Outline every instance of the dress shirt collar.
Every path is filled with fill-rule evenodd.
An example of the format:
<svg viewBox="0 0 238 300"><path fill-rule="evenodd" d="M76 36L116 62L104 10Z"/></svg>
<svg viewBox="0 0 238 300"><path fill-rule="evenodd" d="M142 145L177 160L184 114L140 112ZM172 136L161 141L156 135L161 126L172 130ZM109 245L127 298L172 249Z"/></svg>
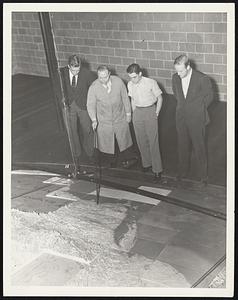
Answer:
<svg viewBox="0 0 238 300"><path fill-rule="evenodd" d="M69 71L70 83L72 86L72 80L73 76L74 76L70 70ZM77 86L77 82L79 73L75 75L76 84Z"/></svg>
<svg viewBox="0 0 238 300"><path fill-rule="evenodd" d="M187 76L183 78L182 79L182 86L184 97L186 98L190 82L190 81L192 74L192 68L191 68Z"/></svg>
<svg viewBox="0 0 238 300"><path fill-rule="evenodd" d="M192 72L192 68L190 68L190 70L186 77L182 78L183 83L184 82L188 82L189 83L191 78Z"/></svg>

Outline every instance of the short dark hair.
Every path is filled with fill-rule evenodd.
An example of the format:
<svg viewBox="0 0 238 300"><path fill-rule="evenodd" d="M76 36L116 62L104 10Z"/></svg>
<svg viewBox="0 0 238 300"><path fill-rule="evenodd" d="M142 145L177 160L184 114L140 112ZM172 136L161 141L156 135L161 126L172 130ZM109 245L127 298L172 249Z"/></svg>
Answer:
<svg viewBox="0 0 238 300"><path fill-rule="evenodd" d="M187 55L183 54L181 55L176 58L175 57L174 64L175 65L180 64L184 64L186 68L189 64L190 66L190 61Z"/></svg>
<svg viewBox="0 0 238 300"><path fill-rule="evenodd" d="M142 71L139 65L135 63L132 64L128 66L126 71L128 71L126 72L130 74L133 73L139 74L141 71L142 73Z"/></svg>
<svg viewBox="0 0 238 300"><path fill-rule="evenodd" d="M97 72L106 71L106 69L109 73L110 71L108 67L109 66L104 65L100 65L99 67L98 65Z"/></svg>
<svg viewBox="0 0 238 300"><path fill-rule="evenodd" d="M80 67L81 65L81 59L76 55L75 54L71 55L68 59L68 65L72 67Z"/></svg>

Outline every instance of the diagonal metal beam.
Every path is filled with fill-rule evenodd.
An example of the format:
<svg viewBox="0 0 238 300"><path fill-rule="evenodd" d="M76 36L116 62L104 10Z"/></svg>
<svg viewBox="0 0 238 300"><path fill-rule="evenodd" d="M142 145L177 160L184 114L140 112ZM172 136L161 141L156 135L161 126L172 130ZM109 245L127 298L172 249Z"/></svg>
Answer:
<svg viewBox="0 0 238 300"><path fill-rule="evenodd" d="M61 88L59 75L58 70L58 64L55 47L50 16L48 12L38 12L38 13L40 24L41 31L45 50L47 65L53 89L54 95L54 101L56 109L57 115L57 119L60 131L64 128L63 115L62 116L61 102L63 98L63 94Z"/></svg>
<svg viewBox="0 0 238 300"><path fill-rule="evenodd" d="M80 179L102 185L109 187L130 192L155 199L180 207L193 211L195 211L221 220L226 221L226 214L212 209L207 208L182 200L169 196L165 196L161 194L152 192L128 185L117 182L110 181L103 178L98 179L91 176L84 175L80 174L82 175L77 175L77 179ZM45 170L57 173L67 177L67 171L64 167L64 164L61 165L57 164L53 165L48 163L40 164L41 163L21 162L17 163L15 162L12 167L20 168L24 167L25 168Z"/></svg>
<svg viewBox="0 0 238 300"><path fill-rule="evenodd" d="M116 189L123 190L134 193L140 195L156 199L164 202L167 203L181 207L207 215L221 220L226 221L226 216L224 213L207 208L181 200L169 196L165 196L161 194L148 191L140 189L139 188L116 182L111 181L109 180L101 179L100 182L101 185L108 186ZM86 181L96 182L97 184L98 179L95 179L91 177L89 177L85 175L78 175L77 177L78 179L82 179Z"/></svg>

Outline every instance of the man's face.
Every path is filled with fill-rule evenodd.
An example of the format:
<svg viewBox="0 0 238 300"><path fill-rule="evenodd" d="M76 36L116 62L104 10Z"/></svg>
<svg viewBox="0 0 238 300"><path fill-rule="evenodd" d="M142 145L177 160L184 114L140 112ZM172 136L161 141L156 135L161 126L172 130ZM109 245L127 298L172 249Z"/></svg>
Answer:
<svg viewBox="0 0 238 300"><path fill-rule="evenodd" d="M108 70L104 70L102 71L98 71L98 77L99 81L103 84L107 84L110 78L110 72Z"/></svg>
<svg viewBox="0 0 238 300"><path fill-rule="evenodd" d="M68 66L70 71L73 75L77 75L78 74L80 70L80 66L76 67L72 66Z"/></svg>
<svg viewBox="0 0 238 300"><path fill-rule="evenodd" d="M183 78L187 76L189 72L190 68L189 64L187 67L183 64L176 64L175 67L175 69L177 73L180 77L181 78Z"/></svg>
<svg viewBox="0 0 238 300"><path fill-rule="evenodd" d="M130 78L130 79L132 82L132 83L136 84L140 81L142 77L142 73L140 72L138 73L140 74L138 74L134 72L135 73L130 73L128 74Z"/></svg>

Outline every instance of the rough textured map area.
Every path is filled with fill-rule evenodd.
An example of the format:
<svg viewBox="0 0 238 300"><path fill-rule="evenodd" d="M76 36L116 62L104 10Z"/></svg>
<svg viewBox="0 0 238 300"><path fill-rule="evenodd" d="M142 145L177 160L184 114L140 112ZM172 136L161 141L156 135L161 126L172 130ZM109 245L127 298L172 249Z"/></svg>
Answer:
<svg viewBox="0 0 238 300"><path fill-rule="evenodd" d="M81 260L82 266L77 273L67 277L63 285L69 286L115 286L128 287L132 286L167 287L189 287L189 284L181 273L179 273L169 265L156 260L152 260L137 254L130 256L128 252L132 246L136 238L136 223L132 222L128 227L128 230L120 241L120 243L116 243L114 239L114 232L124 219L128 208L124 205L120 203L103 203L97 206L93 201L80 200L72 203L57 210L46 214L42 213L30 213L12 209L12 272L19 270L23 266L45 251L53 251L63 256L71 257L76 260Z"/></svg>

